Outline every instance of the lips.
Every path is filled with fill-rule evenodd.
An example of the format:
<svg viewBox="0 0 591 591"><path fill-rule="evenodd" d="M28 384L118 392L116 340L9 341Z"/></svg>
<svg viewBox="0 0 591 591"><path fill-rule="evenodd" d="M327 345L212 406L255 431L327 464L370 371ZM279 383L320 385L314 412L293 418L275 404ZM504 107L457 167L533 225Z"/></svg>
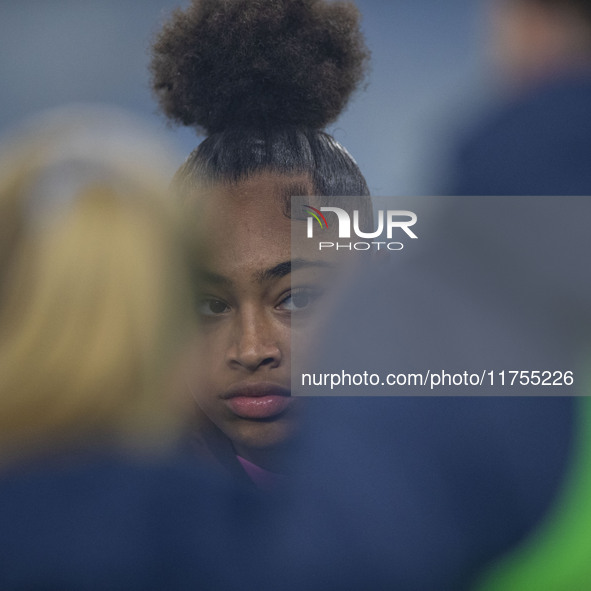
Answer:
<svg viewBox="0 0 591 591"><path fill-rule="evenodd" d="M245 384L237 384L233 386L221 396L227 405L234 414L242 418L249 419L267 419L279 416L289 407L292 401L290 391L287 389L272 383L247 383Z"/></svg>

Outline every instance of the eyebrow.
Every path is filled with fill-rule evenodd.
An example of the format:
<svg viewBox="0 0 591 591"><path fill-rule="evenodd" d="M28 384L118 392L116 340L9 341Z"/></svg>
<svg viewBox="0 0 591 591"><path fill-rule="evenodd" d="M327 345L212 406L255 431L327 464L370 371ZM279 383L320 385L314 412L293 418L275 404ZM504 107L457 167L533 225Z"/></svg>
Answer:
<svg viewBox="0 0 591 591"><path fill-rule="evenodd" d="M201 281L212 283L218 285L228 286L232 285L231 279L222 275L209 271L201 269L199 272L199 277Z"/></svg>
<svg viewBox="0 0 591 591"><path fill-rule="evenodd" d="M304 259L292 259L294 260L282 262L266 270L257 273L257 281L262 283L263 282L284 277L294 271L304 268L333 268L334 265L325 261L310 260Z"/></svg>
<svg viewBox="0 0 591 591"><path fill-rule="evenodd" d="M272 267L256 273L256 282L263 283L266 281L278 279L287 276L292 272L304 268L334 268L334 265L325 261L321 261L304 259L295 259L290 261L285 261L277 264ZM229 287L234 283L229 277L218 274L214 272L202 269L199 274L201 281L207 282L218 285Z"/></svg>

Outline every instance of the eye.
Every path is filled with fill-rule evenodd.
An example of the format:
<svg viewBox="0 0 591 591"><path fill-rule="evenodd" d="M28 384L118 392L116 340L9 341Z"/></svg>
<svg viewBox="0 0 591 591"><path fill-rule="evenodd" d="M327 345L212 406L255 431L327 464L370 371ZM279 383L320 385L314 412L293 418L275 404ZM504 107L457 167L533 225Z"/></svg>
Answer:
<svg viewBox="0 0 591 591"><path fill-rule="evenodd" d="M223 314L229 311L230 307L223 301L219 299L215 298L201 298L198 304L198 312L203 316L208 317L212 317Z"/></svg>
<svg viewBox="0 0 591 591"><path fill-rule="evenodd" d="M278 307L289 312L295 312L303 310L309 307L321 295L318 291L307 288L299 288L291 291L287 297L281 301Z"/></svg>

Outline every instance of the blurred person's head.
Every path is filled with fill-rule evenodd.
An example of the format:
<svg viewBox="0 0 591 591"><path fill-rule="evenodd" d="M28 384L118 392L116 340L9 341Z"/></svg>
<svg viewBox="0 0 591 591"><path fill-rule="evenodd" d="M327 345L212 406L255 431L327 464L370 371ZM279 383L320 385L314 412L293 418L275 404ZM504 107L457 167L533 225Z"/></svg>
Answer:
<svg viewBox="0 0 591 591"><path fill-rule="evenodd" d="M177 437L182 409L175 402L172 388L175 360L193 327L192 287L190 273L192 252L174 214L167 205L168 159L151 135L119 113L80 107L47 116L4 145L0 155L0 430L0 462L61 449L72 445L107 444L116 448L151 449L167 448Z"/></svg>
<svg viewBox="0 0 591 591"><path fill-rule="evenodd" d="M491 11L493 56L501 72L509 82L519 87L528 86L573 69L591 67L591 2L587 0L492 0Z"/></svg>
<svg viewBox="0 0 591 591"><path fill-rule="evenodd" d="M319 267L302 261L293 266L291 248L290 195L323 196L369 195L367 183L347 150L323 130L338 117L363 75L368 55L359 27L357 9L348 2L273 2L194 0L185 11L178 10L164 27L155 44L152 66L154 88L164 113L176 123L192 126L208 137L192 152L174 179L196 221L201 223L209 248L200 308L203 323L203 352L195 362L203 368L192 388L201 410L229 438L239 456L273 469L272 453L289 441L297 426L297 404L291 396L291 335L316 297Z"/></svg>

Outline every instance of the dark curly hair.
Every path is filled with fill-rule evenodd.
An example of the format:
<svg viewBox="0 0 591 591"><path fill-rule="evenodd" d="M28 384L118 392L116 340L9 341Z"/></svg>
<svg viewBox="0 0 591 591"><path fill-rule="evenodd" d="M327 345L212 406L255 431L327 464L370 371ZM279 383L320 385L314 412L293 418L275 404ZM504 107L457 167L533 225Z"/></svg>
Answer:
<svg viewBox="0 0 591 591"><path fill-rule="evenodd" d="M151 67L153 88L163 111L173 122L194 127L208 136L191 154L177 175L184 183L196 178L200 182L237 182L258 171L269 170L287 174L309 174L319 195L369 195L368 187L356 163L346 150L322 129L335 120L364 76L369 55L358 25L359 15L355 6L347 2L328 2L320 0L194 0L186 10L177 9L163 27L154 44Z"/></svg>

